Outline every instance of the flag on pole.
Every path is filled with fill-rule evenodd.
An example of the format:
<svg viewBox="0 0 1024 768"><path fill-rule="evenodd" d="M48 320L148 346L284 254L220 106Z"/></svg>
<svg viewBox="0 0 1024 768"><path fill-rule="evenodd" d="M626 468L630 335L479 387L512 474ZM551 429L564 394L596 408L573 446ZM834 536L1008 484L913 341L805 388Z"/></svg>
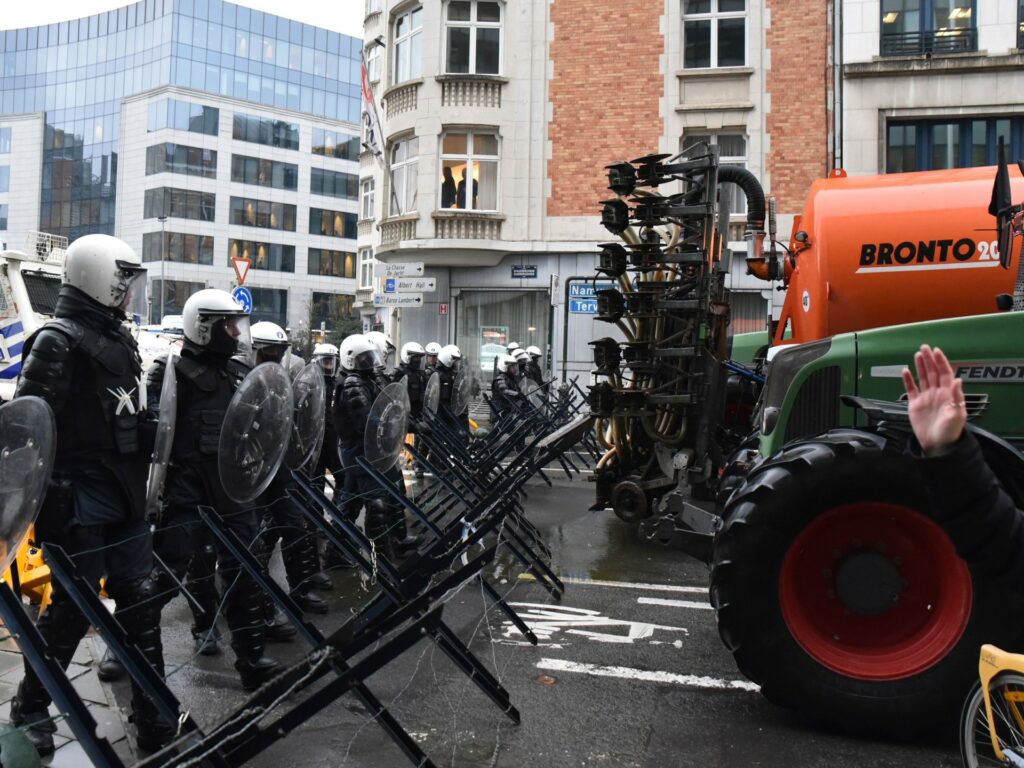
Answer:
<svg viewBox="0 0 1024 768"><path fill-rule="evenodd" d="M362 114L365 136L363 145L373 153L379 163L383 164L384 160L381 142L382 138L380 122L372 89L369 82L366 61L365 50L361 57L362 107Z"/></svg>

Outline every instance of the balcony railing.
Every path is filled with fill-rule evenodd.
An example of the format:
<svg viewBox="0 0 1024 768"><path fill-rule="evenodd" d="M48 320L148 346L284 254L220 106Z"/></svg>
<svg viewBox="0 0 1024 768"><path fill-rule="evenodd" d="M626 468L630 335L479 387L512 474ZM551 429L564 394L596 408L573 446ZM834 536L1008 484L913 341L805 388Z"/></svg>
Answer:
<svg viewBox="0 0 1024 768"><path fill-rule="evenodd" d="M977 28L918 32L892 33L882 33L881 38L881 56L897 56L937 55L972 52L977 51L978 44Z"/></svg>

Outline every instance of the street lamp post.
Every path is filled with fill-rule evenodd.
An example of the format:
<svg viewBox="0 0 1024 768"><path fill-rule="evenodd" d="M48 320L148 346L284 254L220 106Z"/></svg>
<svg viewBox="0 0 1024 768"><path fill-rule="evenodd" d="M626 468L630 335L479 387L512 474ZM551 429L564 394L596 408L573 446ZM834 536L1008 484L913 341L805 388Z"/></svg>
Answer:
<svg viewBox="0 0 1024 768"><path fill-rule="evenodd" d="M159 216L158 219L161 225L161 231L160 276L161 280L160 299L160 316L157 324L162 325L164 315L166 290L165 277L166 238L165 230L165 226L168 216Z"/></svg>

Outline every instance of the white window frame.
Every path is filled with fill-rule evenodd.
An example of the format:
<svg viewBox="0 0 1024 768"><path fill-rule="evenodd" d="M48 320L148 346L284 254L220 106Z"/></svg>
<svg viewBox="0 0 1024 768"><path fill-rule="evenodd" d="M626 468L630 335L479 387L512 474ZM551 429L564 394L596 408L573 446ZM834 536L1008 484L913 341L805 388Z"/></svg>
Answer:
<svg viewBox="0 0 1024 768"><path fill-rule="evenodd" d="M440 145L439 162L437 176L439 180L443 178L444 161L461 161L466 163L467 173L467 179L474 179L473 169L477 160L495 161L497 171L495 177L495 208L473 208L471 202L472 194L471 189L466 190L467 207L463 209L449 209L493 213L501 212L500 192L501 186L501 139L496 129L466 129L452 128L442 132L440 139ZM465 134L467 138L467 154L443 153L444 138L450 134ZM475 135L493 136L497 145L497 155L487 155L477 154L474 149ZM438 187L437 204L438 210L446 210L440 208L441 199L440 188Z"/></svg>
<svg viewBox="0 0 1024 768"><path fill-rule="evenodd" d="M358 249L358 286L360 290L369 290L373 288L373 270L374 260L372 248L368 247Z"/></svg>
<svg viewBox="0 0 1024 768"><path fill-rule="evenodd" d="M382 0L366 0L365 11L364 16L368 16L374 13L380 12L382 9Z"/></svg>
<svg viewBox="0 0 1024 768"><path fill-rule="evenodd" d="M365 52L368 82L373 83L378 83L381 77L382 47L376 44L372 44Z"/></svg>
<svg viewBox="0 0 1024 768"><path fill-rule="evenodd" d="M418 138L414 136L408 136L395 141L389 150L388 158L389 162L388 167L391 181L390 188L391 192L389 204L389 216L399 216L417 211L418 161L419 157L418 148ZM394 158L402 144L415 144L415 154L407 148L407 156L404 160L396 162ZM400 199L396 191L398 187L397 181L400 177L402 182L401 188L404 194L405 199ZM414 183L409 184L410 170L415 171Z"/></svg>
<svg viewBox="0 0 1024 768"><path fill-rule="evenodd" d="M392 76L392 84L397 84L422 77L422 37L424 12L422 6L416 6L395 17L391 26L392 34L394 41L393 46L394 54ZM421 45L420 54L413 62L412 49L417 37L420 38ZM403 49L408 50L408 67L406 72L401 71ZM398 36L398 23L404 19L408 22L408 31ZM414 14L418 14L419 27L412 28Z"/></svg>
<svg viewBox="0 0 1024 768"><path fill-rule="evenodd" d="M445 3L443 11L444 15L443 62L444 69L446 74L468 74L475 75L477 38L476 30L481 29L499 29L498 68L497 73L482 73L491 76L501 76L503 69L504 29L505 8L503 2L494 2L499 8L499 22L481 22L477 20L478 6L479 0L469 0L471 4L471 15L469 21L449 21L448 16L450 2ZM447 71L449 36L447 31L451 28L466 28L470 29L469 69L468 73L452 73Z"/></svg>
<svg viewBox="0 0 1024 768"><path fill-rule="evenodd" d="M745 156L737 156L721 155L719 161L721 165L733 165L748 168L750 150L749 145L750 139L744 129L738 128L712 131L698 128L686 132L680 139L679 147L681 152L687 141L697 137L709 137L709 143L713 146L719 145L720 138L724 136L741 138L744 142ZM730 217L746 217L747 212L745 195L737 185L731 185L735 188L732 193L734 197L733 202L742 200L742 208L735 208L730 204Z"/></svg>
<svg viewBox="0 0 1024 768"><path fill-rule="evenodd" d="M366 220L375 218L375 179L371 177L362 180L360 184L360 219Z"/></svg>
<svg viewBox="0 0 1024 768"><path fill-rule="evenodd" d="M718 12L719 0L709 0L711 9L709 13L685 13L685 4L686 0L682 0L681 6L683 10L682 15L682 67L686 70L685 53L685 27L687 21L710 21L710 59L707 67L692 67L688 69L715 69L720 68L718 62L718 21L724 19L731 19L742 18L744 22L744 40L743 65L727 65L726 69L736 66L748 66L748 60L749 8L752 0L745 0L743 11Z"/></svg>

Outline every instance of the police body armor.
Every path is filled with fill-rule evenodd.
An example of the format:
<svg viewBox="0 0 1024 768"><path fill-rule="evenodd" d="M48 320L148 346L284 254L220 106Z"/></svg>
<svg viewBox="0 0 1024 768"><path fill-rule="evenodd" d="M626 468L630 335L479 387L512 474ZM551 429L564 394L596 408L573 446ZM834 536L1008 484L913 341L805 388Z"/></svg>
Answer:
<svg viewBox="0 0 1024 768"><path fill-rule="evenodd" d="M395 382L406 380L411 409L410 413L414 419L419 420L422 416L424 394L428 377L424 370L410 369L403 363L396 369Z"/></svg>
<svg viewBox="0 0 1024 768"><path fill-rule="evenodd" d="M368 374L347 371L336 388L334 420L336 429L342 443L359 446L360 452L364 437L367 416L380 388L377 375L372 373Z"/></svg>

